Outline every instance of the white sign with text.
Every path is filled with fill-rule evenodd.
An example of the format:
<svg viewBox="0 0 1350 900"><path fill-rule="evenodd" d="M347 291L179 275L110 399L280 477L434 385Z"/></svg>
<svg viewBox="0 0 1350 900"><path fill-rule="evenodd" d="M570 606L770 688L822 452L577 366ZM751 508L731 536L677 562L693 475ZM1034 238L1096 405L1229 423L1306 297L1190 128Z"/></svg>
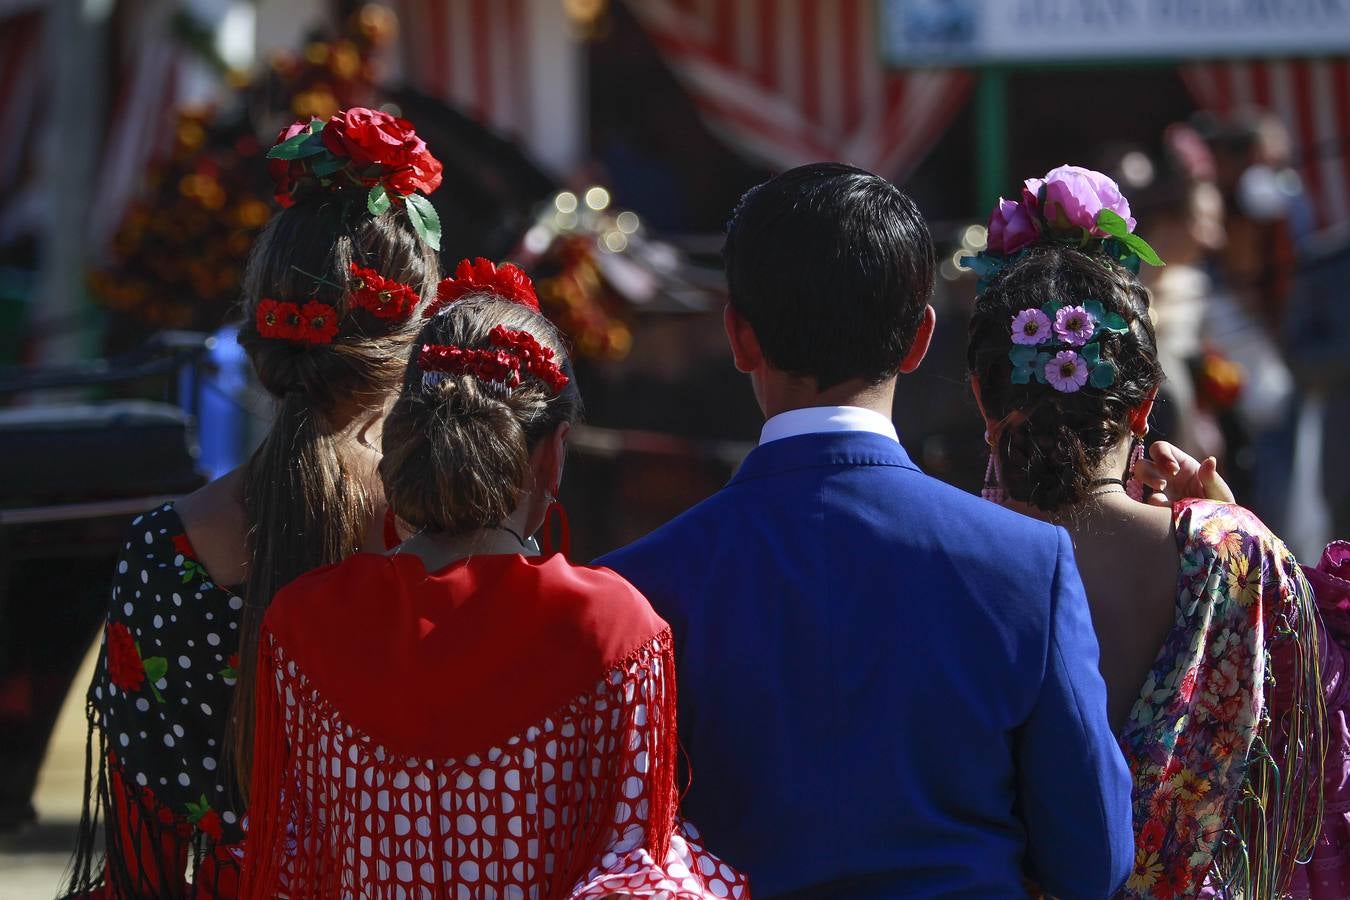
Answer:
<svg viewBox="0 0 1350 900"><path fill-rule="evenodd" d="M1112 61L1145 58L1299 57L1350 54L1350 0L878 0L882 48L886 62L897 65L949 62L954 64Z"/></svg>

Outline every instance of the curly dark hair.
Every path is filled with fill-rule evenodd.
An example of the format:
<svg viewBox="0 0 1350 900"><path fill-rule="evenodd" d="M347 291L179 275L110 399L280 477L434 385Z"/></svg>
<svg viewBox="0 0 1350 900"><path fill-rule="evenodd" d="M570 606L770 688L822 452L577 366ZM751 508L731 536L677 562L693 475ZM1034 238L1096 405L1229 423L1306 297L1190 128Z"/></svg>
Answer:
<svg viewBox="0 0 1350 900"><path fill-rule="evenodd" d="M967 358L970 374L978 379L982 404L988 419L997 423L989 435L995 442L1003 487L1010 497L1050 512L1082 504L1106 454L1130 433L1129 415L1150 397L1162 381L1154 329L1149 314L1150 294L1131 272L1110 258L1063 245L1045 244L1032 248L995 276L977 300L970 325ZM1089 385L1069 394L1040 383L1013 384L1012 375L1010 322L1021 311L1057 301L1083 302L1094 298L1129 324L1127 334L1101 333L1101 358L1116 365L1115 382L1102 390Z"/></svg>

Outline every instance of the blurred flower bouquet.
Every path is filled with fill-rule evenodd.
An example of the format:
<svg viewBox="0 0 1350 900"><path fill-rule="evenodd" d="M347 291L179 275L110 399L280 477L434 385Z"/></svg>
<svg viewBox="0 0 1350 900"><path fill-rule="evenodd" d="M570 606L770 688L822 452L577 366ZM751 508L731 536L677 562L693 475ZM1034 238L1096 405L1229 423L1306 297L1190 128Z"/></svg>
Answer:
<svg viewBox="0 0 1350 900"><path fill-rule="evenodd" d="M341 38L311 42L298 54L277 55L255 76L226 72L225 83L235 93L212 109L184 110L177 115L170 152L148 171L143 191L128 211L112 241L109 261L90 275L91 290L103 304L146 326L212 330L227 319L237 299L243 268L254 239L273 212L270 183L261 137L270 138L283 123L299 117L329 118L342 107L371 105L374 97L372 54L391 39L396 24L390 11L374 4L362 7L351 17Z"/></svg>

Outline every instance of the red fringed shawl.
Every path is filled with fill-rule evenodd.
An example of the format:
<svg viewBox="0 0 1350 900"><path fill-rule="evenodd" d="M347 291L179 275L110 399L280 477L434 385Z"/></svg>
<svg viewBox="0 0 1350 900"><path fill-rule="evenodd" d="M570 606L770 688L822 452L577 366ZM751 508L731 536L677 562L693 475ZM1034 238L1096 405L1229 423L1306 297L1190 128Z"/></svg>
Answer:
<svg viewBox="0 0 1350 900"><path fill-rule="evenodd" d="M469 886L471 896L565 896L611 858L629 852L664 861L676 826L674 669L669 629L631 585L609 570L573 566L560 557L485 556L428 574L415 556L360 554L300 578L277 595L265 619L257 697L257 725L243 897L407 896L449 897Z"/></svg>

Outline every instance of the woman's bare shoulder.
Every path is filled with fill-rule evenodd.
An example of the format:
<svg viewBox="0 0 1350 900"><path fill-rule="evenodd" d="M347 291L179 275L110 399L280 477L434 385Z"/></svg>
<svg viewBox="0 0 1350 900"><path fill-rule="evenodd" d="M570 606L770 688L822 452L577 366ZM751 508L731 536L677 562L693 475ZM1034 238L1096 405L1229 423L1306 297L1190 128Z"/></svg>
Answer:
<svg viewBox="0 0 1350 900"><path fill-rule="evenodd" d="M226 585L240 585L247 575L247 518L243 503L243 470L241 466L178 500L175 504L175 509L201 562L216 583Z"/></svg>

